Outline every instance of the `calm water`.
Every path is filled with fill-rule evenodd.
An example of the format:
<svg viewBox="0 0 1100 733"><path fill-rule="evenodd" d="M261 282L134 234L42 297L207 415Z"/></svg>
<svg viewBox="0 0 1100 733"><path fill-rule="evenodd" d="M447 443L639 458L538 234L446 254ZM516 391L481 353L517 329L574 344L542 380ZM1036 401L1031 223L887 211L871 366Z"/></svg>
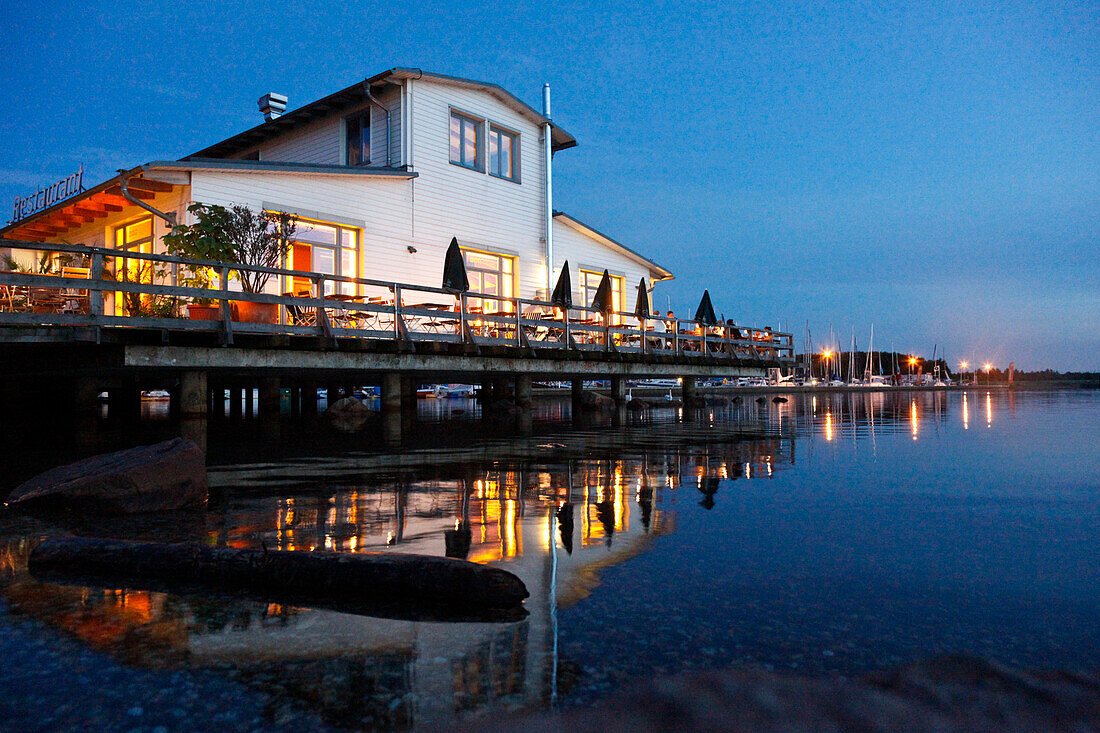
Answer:
<svg viewBox="0 0 1100 733"><path fill-rule="evenodd" d="M423 727L515 708L586 704L642 677L691 669L753 665L808 674L855 674L945 652L970 652L1030 667L1100 668L1100 469L1098 392L996 392L797 395L784 404L744 402L700 411L684 423L669 409L621 427L570 425L567 404L542 404L531 438L504 438L475 419L476 405L455 401L423 403L421 435L403 453L383 453L343 444L308 447L292 439L244 461L228 449L211 455L214 498L206 514L83 524L70 530L91 534L202 541L225 546L447 554L500 565L522 576L532 594L520 622L443 624L381 619L242 599L42 584L24 571L30 545L56 530L11 516L0 521L0 588L12 614L28 616L136 666L213 668L254 688L292 698L337 726Z"/></svg>

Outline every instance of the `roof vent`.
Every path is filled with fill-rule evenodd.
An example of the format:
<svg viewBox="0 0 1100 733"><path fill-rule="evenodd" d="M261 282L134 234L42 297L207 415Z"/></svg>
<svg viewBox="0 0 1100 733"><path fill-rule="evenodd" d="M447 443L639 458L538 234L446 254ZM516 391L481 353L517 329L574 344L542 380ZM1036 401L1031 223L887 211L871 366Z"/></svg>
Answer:
<svg viewBox="0 0 1100 733"><path fill-rule="evenodd" d="M278 93L268 93L259 99L257 104L266 121L270 121L279 117L285 112L288 100L286 96Z"/></svg>

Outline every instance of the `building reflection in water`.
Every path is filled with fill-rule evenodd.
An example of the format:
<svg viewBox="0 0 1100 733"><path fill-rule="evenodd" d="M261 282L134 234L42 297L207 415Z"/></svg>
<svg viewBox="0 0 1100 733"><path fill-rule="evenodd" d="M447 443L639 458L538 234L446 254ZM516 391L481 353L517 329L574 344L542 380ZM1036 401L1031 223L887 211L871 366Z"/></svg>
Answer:
<svg viewBox="0 0 1100 733"><path fill-rule="evenodd" d="M724 484L741 479L767 479L795 462L796 424L808 425L828 440L875 431L911 429L917 435L917 398L877 395L829 395L756 408L751 430L672 424L660 428L558 435L477 446L377 456L362 455L213 468L210 481L219 494L193 537L212 546L353 552L397 552L464 557L477 563L496 563L522 577L530 592L527 618L517 622L452 624L377 618L235 598L54 585L31 580L25 569L32 540L25 536L0 546L0 589L14 611L35 616L133 664L218 666L247 684L303 702L335 726L404 729L416 724L453 722L475 713L548 704L564 693L559 670L569 661L558 659L557 611L582 601L599 586L601 570L645 552L653 538L676 530L669 502L677 492L707 512L721 504Z"/></svg>

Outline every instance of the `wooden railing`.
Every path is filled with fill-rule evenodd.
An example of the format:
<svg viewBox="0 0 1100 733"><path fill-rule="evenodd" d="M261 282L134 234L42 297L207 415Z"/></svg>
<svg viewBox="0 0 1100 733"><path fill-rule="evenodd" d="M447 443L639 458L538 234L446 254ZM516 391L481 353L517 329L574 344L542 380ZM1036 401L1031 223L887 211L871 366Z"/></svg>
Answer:
<svg viewBox="0 0 1100 733"><path fill-rule="evenodd" d="M659 317L640 318L628 313L604 313L579 305L563 311L546 301L473 292L457 293L442 288L275 268L248 266L83 246L0 240L2 246L31 252L37 263L41 255L78 258L87 264L88 277L72 277L72 267L43 273L0 272L0 326L97 326L218 332L230 344L235 333L281 334L410 342L423 341L509 345L536 351L547 349L697 356L749 363L788 363L794 359L792 335L759 328L717 326L703 327L692 321ZM231 289L237 269L268 274L284 293L247 293ZM243 303L266 304L276 312L275 322L243 322L236 315ZM181 272L196 272L203 267L213 272L216 288L197 288L175 284ZM187 317L186 306L201 300L217 303L213 321Z"/></svg>

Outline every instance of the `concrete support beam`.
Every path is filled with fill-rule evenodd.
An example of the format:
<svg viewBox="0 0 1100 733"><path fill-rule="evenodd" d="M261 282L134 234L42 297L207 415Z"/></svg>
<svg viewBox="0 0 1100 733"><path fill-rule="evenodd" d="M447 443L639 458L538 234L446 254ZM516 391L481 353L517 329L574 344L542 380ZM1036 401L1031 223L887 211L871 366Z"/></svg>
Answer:
<svg viewBox="0 0 1100 733"><path fill-rule="evenodd" d="M259 388L259 415L263 418L277 417L281 411L281 383L279 377L272 377L268 376L260 379Z"/></svg>
<svg viewBox="0 0 1100 733"><path fill-rule="evenodd" d="M617 407L625 404L625 379L620 376L612 376L610 379L610 396L615 402Z"/></svg>
<svg viewBox="0 0 1100 733"><path fill-rule="evenodd" d="M301 388L301 410L304 416L308 417L317 415L318 407L317 384L313 382L304 382Z"/></svg>
<svg viewBox="0 0 1100 733"><path fill-rule="evenodd" d="M532 403L532 380L530 375L524 374L520 374L515 377L514 390L515 401L516 405L525 410L530 410Z"/></svg>
<svg viewBox="0 0 1100 733"><path fill-rule="evenodd" d="M683 405L685 409L696 406L696 379L693 377L683 377L681 388L681 396Z"/></svg>
<svg viewBox="0 0 1100 733"><path fill-rule="evenodd" d="M382 429L384 442L388 445L395 445L400 443L402 430L402 379L399 372L389 372L383 375L381 387Z"/></svg>
<svg viewBox="0 0 1100 733"><path fill-rule="evenodd" d="M205 452L207 445L207 411L209 396L206 371L188 371L181 374L179 389L180 415L180 436L195 443Z"/></svg>

